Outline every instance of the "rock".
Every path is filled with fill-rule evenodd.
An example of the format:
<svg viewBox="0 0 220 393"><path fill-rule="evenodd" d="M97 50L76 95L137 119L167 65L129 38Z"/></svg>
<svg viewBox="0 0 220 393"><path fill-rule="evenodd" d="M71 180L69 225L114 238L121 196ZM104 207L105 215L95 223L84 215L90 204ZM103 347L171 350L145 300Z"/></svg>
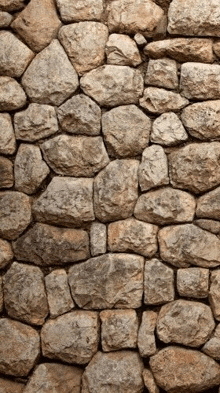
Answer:
<svg viewBox="0 0 220 393"><path fill-rule="evenodd" d="M220 55L220 41L218 40L216 41L214 41L213 44L213 50L215 54L219 59Z"/></svg>
<svg viewBox="0 0 220 393"><path fill-rule="evenodd" d="M127 35L121 34L111 34L106 44L107 64L112 64L126 66L131 66L135 67L141 63L142 61L139 51L136 44L134 40Z"/></svg>
<svg viewBox="0 0 220 393"><path fill-rule="evenodd" d="M141 220L155 224L161 225L184 222L193 221L194 216L196 207L196 202L194 197L188 193L168 187L166 187L156 190L150 191L140 196L135 207L134 213L135 217Z"/></svg>
<svg viewBox="0 0 220 393"><path fill-rule="evenodd" d="M217 187L217 188L205 194L198 198L196 213L197 217L208 218L219 220L220 220L220 187Z"/></svg>
<svg viewBox="0 0 220 393"><path fill-rule="evenodd" d="M41 146L44 157L47 163L53 170L57 174L66 176L85 177L92 177L109 163L109 158L107 153L101 136L93 137L93 138L86 136L77 136L59 135L44 142Z"/></svg>
<svg viewBox="0 0 220 393"><path fill-rule="evenodd" d="M144 311L142 315L142 319L138 334L138 347L141 357L148 357L156 353L156 345L155 336L154 332L156 327L157 315L158 314L153 311Z"/></svg>
<svg viewBox="0 0 220 393"><path fill-rule="evenodd" d="M98 105L110 107L129 104L137 104L139 98L143 92L143 78L140 71L127 66L105 65L89 72L81 78L80 83L83 92L98 102Z"/></svg>
<svg viewBox="0 0 220 393"><path fill-rule="evenodd" d="M159 389L156 384L154 379L153 375L150 370L146 369L144 369L142 376L143 374L143 376L145 387L148 389L149 393L159 393Z"/></svg>
<svg viewBox="0 0 220 393"><path fill-rule="evenodd" d="M32 194L36 192L46 178L50 172L50 170L42 158L40 149L38 146L27 144L20 144L15 160L14 165L15 185L15 189L22 192L22 191L27 194Z"/></svg>
<svg viewBox="0 0 220 393"><path fill-rule="evenodd" d="M14 31L22 38L33 51L38 52L45 48L56 36L61 24L60 20L59 20L53 0L31 0L25 8L16 18L13 22L11 26Z"/></svg>
<svg viewBox="0 0 220 393"><path fill-rule="evenodd" d="M0 277L0 313L4 312L3 311L4 302L3 297L3 280L1 276Z"/></svg>
<svg viewBox="0 0 220 393"><path fill-rule="evenodd" d="M96 177L94 181L94 209L96 218L103 222L107 222L127 218L133 214L134 207L138 197L138 181L137 174L139 161L128 159L126 160L116 160L109 163L107 167L102 170Z"/></svg>
<svg viewBox="0 0 220 393"><path fill-rule="evenodd" d="M139 221L132 217L125 220L117 221L109 224L108 229L108 248L110 252L133 252L142 255L146 257L152 257L157 251L157 237L158 227L150 224Z"/></svg>
<svg viewBox="0 0 220 393"><path fill-rule="evenodd" d="M63 265L87 259L90 255L89 250L89 239L88 234L83 230L79 229L61 228L52 226L45 224L37 223L23 235L13 243L13 248L15 253L16 259L33 263L40 266L44 266Z"/></svg>
<svg viewBox="0 0 220 393"><path fill-rule="evenodd" d="M212 357L217 360L220 360L220 324L218 324L214 332L214 333L211 337L205 344L201 350L209 356Z"/></svg>
<svg viewBox="0 0 220 393"><path fill-rule="evenodd" d="M137 45L141 47L142 46L146 45L147 43L147 41L144 36L140 33L136 33L134 36L134 39Z"/></svg>
<svg viewBox="0 0 220 393"><path fill-rule="evenodd" d="M9 188L13 187L14 181L13 167L13 163L8 159L0 156L0 188Z"/></svg>
<svg viewBox="0 0 220 393"><path fill-rule="evenodd" d="M12 260L14 255L12 249L11 245L8 241L1 239L0 240L0 269L5 268Z"/></svg>
<svg viewBox="0 0 220 393"><path fill-rule="evenodd" d="M220 155L220 142L212 142L210 143L191 143L169 154L169 172L171 184L175 187L188 190L199 195L200 192L205 192L220 184L220 169L219 165Z"/></svg>
<svg viewBox="0 0 220 393"><path fill-rule="evenodd" d="M163 260L177 267L187 267L191 264L202 267L208 268L215 267L220 265L220 241L217 236L206 231L192 224L182 224L184 225L173 226L164 228L159 231L158 238L161 256Z"/></svg>
<svg viewBox="0 0 220 393"><path fill-rule="evenodd" d="M175 293L174 286L174 270L164 264L155 258L156 259L149 260L145 263L144 282L144 303L148 305L159 305L164 303L169 302L174 300Z"/></svg>
<svg viewBox="0 0 220 393"><path fill-rule="evenodd" d="M162 58L164 59L149 60L148 65L147 72L145 76L145 84L148 85L170 89L175 89L179 86L178 85L177 64L176 61L168 58Z"/></svg>
<svg viewBox="0 0 220 393"><path fill-rule="evenodd" d="M177 272L177 290L180 296L186 297L199 298L205 298L208 296L209 284L209 270L204 268L189 268L185 269L178 269Z"/></svg>
<svg viewBox="0 0 220 393"><path fill-rule="evenodd" d="M61 126L63 130L72 134L82 134L90 136L100 135L101 123L101 110L97 104L87 96L83 94L79 94L74 96L59 107L57 111L59 121Z"/></svg>
<svg viewBox="0 0 220 393"><path fill-rule="evenodd" d="M217 321L220 321L220 270L215 270L211 272L210 282L209 299L214 316Z"/></svg>
<svg viewBox="0 0 220 393"><path fill-rule="evenodd" d="M26 95L24 91L18 82L14 79L10 77L4 76L0 76L0 111L10 111L22 108L26 103Z"/></svg>
<svg viewBox="0 0 220 393"><path fill-rule="evenodd" d="M43 356L53 359L60 360L68 363L87 364L98 350L98 333L99 325L97 312L83 311L76 310L58 317L54 320L48 320L44 325L41 331L41 339Z"/></svg>
<svg viewBox="0 0 220 393"><path fill-rule="evenodd" d="M0 0L0 10L3 11L11 12L12 11L18 11L24 7L24 0Z"/></svg>
<svg viewBox="0 0 220 393"><path fill-rule="evenodd" d="M195 220L194 223L201 228L205 230L209 231L214 234L220 234L220 222L218 221L211 220L207 219L197 219L199 220Z"/></svg>
<svg viewBox="0 0 220 393"><path fill-rule="evenodd" d="M3 374L15 376L19 377L23 377L27 376L30 371L33 367L40 354L40 340L39 335L36 330L29 326L20 322L8 319L9 318L2 318L0 321L0 372Z"/></svg>
<svg viewBox="0 0 220 393"><path fill-rule="evenodd" d="M140 308L143 292L143 278L144 258L138 255L124 254L106 254L89 260L83 263L74 265L70 268L68 278L72 296L77 305L82 308L87 309L124 308Z"/></svg>
<svg viewBox="0 0 220 393"><path fill-rule="evenodd" d="M6 239L11 240L15 240L27 227L30 223L32 219L31 208L31 202L30 198L26 195L20 192L10 191L0 192L0 236Z"/></svg>
<svg viewBox="0 0 220 393"><path fill-rule="evenodd" d="M116 392L137 393L142 392L143 388L142 372L144 367L141 359L138 353L130 351L120 351L107 353L98 352L87 367L83 375L82 393L96 393L105 392L112 393Z"/></svg>
<svg viewBox="0 0 220 393"><path fill-rule="evenodd" d="M31 101L43 104L61 105L63 101L70 97L74 93L78 86L78 77L65 52L58 40L53 40L50 45L41 51L33 60L25 72L22 78L22 83Z"/></svg>
<svg viewBox="0 0 220 393"><path fill-rule="evenodd" d="M150 359L150 366L154 377L158 385L167 392L178 393L192 392L193 393L200 392L207 389L211 389L214 385L219 385L220 375L220 368L219 364L209 357L199 351L172 346L165 348L160 351Z"/></svg>
<svg viewBox="0 0 220 393"><path fill-rule="evenodd" d="M110 156L120 158L129 157L133 157L142 153L142 152L148 145L151 128L151 119L143 113L136 105L127 105L125 106L119 106L110 110L110 111L104 113L102 117L102 131L107 149Z"/></svg>
<svg viewBox="0 0 220 393"><path fill-rule="evenodd" d="M75 0L73 3L72 0L56 0L60 13L62 21L67 22L74 22L86 20L100 20L102 15L103 9L103 0Z"/></svg>
<svg viewBox="0 0 220 393"><path fill-rule="evenodd" d="M50 318L55 318L67 312L71 311L74 307L74 303L71 297L70 290L68 284L66 270L62 269L53 270L53 271L45 277L45 282L47 295L50 314Z"/></svg>
<svg viewBox="0 0 220 393"><path fill-rule="evenodd" d="M188 135L184 128L182 123L177 115L173 112L167 112L169 113L164 113L157 118L153 123L152 131L150 137L151 142L159 144L165 146L170 146L179 144L186 141L188 139Z"/></svg>
<svg viewBox="0 0 220 393"><path fill-rule="evenodd" d="M91 254L92 256L96 256L107 253L106 252L107 241L106 236L107 238L106 231L106 225L102 223L98 222L93 222L90 229L90 244Z"/></svg>
<svg viewBox="0 0 220 393"><path fill-rule="evenodd" d="M63 46L72 64L80 76L87 72L104 64L105 56L105 47L108 37L108 28L103 24L98 22L88 21L66 25L61 28L59 32L59 39Z"/></svg>
<svg viewBox="0 0 220 393"><path fill-rule="evenodd" d="M157 145L153 145L146 148L142 155L142 160L138 170L138 178L141 190L143 192L155 187L169 184L168 169L168 164L167 157L162 147Z"/></svg>
<svg viewBox="0 0 220 393"><path fill-rule="evenodd" d="M188 105L189 101L176 92L168 91L164 89L160 88L153 87L149 87L144 90L144 96L139 100L140 106L149 112L156 114L160 114L165 112L174 111L178 111Z"/></svg>
<svg viewBox="0 0 220 393"><path fill-rule="evenodd" d="M48 304L45 290L44 277L43 273L38 267L15 262L14 261L10 268L4 276L4 300L6 311L10 317L29 324L38 325L43 325L48 314Z"/></svg>
<svg viewBox="0 0 220 393"><path fill-rule="evenodd" d="M47 188L39 198L33 203L33 212L37 221L58 225L70 227L73 226L79 227L83 224L95 220L93 209L93 179L85 178L57 177L59 176L53 178Z"/></svg>
<svg viewBox="0 0 220 393"><path fill-rule="evenodd" d="M0 153L3 154L9 155L14 154L14 153L16 149L16 141L14 132L10 115L7 113L0 113Z"/></svg>
<svg viewBox="0 0 220 393"><path fill-rule="evenodd" d="M22 393L24 389L25 385L22 383L16 382L9 380L1 378L0 379L0 392L3 393Z"/></svg>
<svg viewBox="0 0 220 393"><path fill-rule="evenodd" d="M102 350L105 352L114 351L127 348L137 348L138 320L137 313L133 310L105 310L100 313L100 318L102 323L101 328L101 334Z"/></svg>
<svg viewBox="0 0 220 393"><path fill-rule="evenodd" d="M0 28L4 28L8 27L11 23L13 19L13 16L7 12L1 11L0 12Z"/></svg>

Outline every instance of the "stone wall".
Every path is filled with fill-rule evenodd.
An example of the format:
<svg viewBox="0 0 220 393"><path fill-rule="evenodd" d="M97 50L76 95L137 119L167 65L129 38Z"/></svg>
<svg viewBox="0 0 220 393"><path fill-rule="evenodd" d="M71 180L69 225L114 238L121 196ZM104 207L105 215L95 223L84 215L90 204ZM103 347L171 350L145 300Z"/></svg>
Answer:
<svg viewBox="0 0 220 393"><path fill-rule="evenodd" d="M0 393L161 393L220 392L220 116L220 0L55 0L0 0L0 295Z"/></svg>

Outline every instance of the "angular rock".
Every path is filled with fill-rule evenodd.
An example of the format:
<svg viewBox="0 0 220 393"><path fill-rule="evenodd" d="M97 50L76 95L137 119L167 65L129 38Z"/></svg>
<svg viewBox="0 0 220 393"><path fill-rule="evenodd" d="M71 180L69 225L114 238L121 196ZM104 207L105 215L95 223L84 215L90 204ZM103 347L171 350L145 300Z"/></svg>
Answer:
<svg viewBox="0 0 220 393"><path fill-rule="evenodd" d="M105 310L100 313L100 318L102 323L101 328L101 336L102 350L105 352L113 351L128 348L137 348L138 320L137 313L133 310Z"/></svg>
<svg viewBox="0 0 220 393"><path fill-rule="evenodd" d="M57 177L59 176L53 178L45 191L33 204L33 212L37 221L58 225L70 227L73 226L79 227L83 224L95 220L93 209L93 179L85 178Z"/></svg>
<svg viewBox="0 0 220 393"><path fill-rule="evenodd" d="M194 223L201 228L210 232L214 234L220 234L220 222L218 221L211 220L207 219L197 219L199 220L195 220Z"/></svg>
<svg viewBox="0 0 220 393"><path fill-rule="evenodd" d="M146 45L147 43L147 41L144 36L140 33L136 33L134 36L134 39L137 45L141 47L142 46Z"/></svg>
<svg viewBox="0 0 220 393"><path fill-rule="evenodd" d="M156 353L156 343L154 331L155 331L157 318L157 313L153 311L144 311L142 315L142 319L138 334L138 347L141 357L147 357L151 356Z"/></svg>
<svg viewBox="0 0 220 393"><path fill-rule="evenodd" d="M79 307L86 309L90 309L123 308L139 308L141 304L143 292L143 278L144 258L138 255L124 254L107 254L90 259L86 262L70 267L68 279L73 298Z"/></svg>
<svg viewBox="0 0 220 393"><path fill-rule="evenodd" d="M14 11L18 11L23 8L25 4L24 5L24 0L0 0L0 10L9 12Z"/></svg>
<svg viewBox="0 0 220 393"><path fill-rule="evenodd" d="M186 98L175 92L165 90L165 89L153 87L149 87L144 90L144 96L139 100L140 106L149 112L156 114L161 114L165 112L174 111L178 111L190 103Z"/></svg>
<svg viewBox="0 0 220 393"><path fill-rule="evenodd" d="M13 16L7 12L1 11L0 12L0 28L4 28L8 27L11 23L13 19Z"/></svg>
<svg viewBox="0 0 220 393"><path fill-rule="evenodd" d="M48 314L48 307L47 298L45 290L44 277L43 272L37 267L14 262L4 276L4 300L6 311L10 317L32 325L43 325Z"/></svg>
<svg viewBox="0 0 220 393"><path fill-rule="evenodd" d="M0 379L0 392L3 393L21 393L23 392L25 387L24 383L15 382L13 381L1 378Z"/></svg>
<svg viewBox="0 0 220 393"><path fill-rule="evenodd" d="M148 146L149 136L151 129L151 119L143 113L136 105L127 105L125 106L119 106L110 110L110 111L104 113L102 117L102 131L107 149L110 156L119 158L135 156L141 154L144 149Z"/></svg>
<svg viewBox="0 0 220 393"><path fill-rule="evenodd" d="M143 374L143 376L145 387L148 389L149 393L159 393L159 389L156 384L152 373L150 370L146 369L144 369L142 376Z"/></svg>
<svg viewBox="0 0 220 393"><path fill-rule="evenodd" d="M2 318L0 321L0 372L4 374L9 375L20 377L27 376L30 371L33 367L40 354L40 339L39 335L36 330L29 326L20 322L8 319L9 318Z"/></svg>
<svg viewBox="0 0 220 393"><path fill-rule="evenodd" d="M41 147L45 160L55 173L60 175L80 177L92 177L109 163L109 158L107 153L101 136L93 137L93 138L86 136L76 136L60 135L44 142Z"/></svg>
<svg viewBox="0 0 220 393"><path fill-rule="evenodd" d="M55 227L45 224L37 223L23 235L13 243L13 247L16 259L34 263L37 265L42 266L64 265L67 263L71 263L89 258L90 255L89 250L89 237L86 231L79 229L72 229Z"/></svg>
<svg viewBox="0 0 220 393"><path fill-rule="evenodd" d="M218 187L214 190L209 192L202 196L198 198L196 213L197 217L208 218L219 220L220 220L220 187Z"/></svg>
<svg viewBox="0 0 220 393"><path fill-rule="evenodd" d="M112 64L126 66L131 66L135 67L141 63L142 61L139 51L136 44L134 40L127 35L119 34L111 34L106 44L107 64Z"/></svg>
<svg viewBox="0 0 220 393"><path fill-rule="evenodd" d="M106 252L107 241L106 236L107 238L106 231L106 225L102 223L98 222L93 222L90 229L90 244L91 254L92 256L96 256L107 253Z"/></svg>
<svg viewBox="0 0 220 393"><path fill-rule="evenodd" d="M211 337L205 344L202 349L202 351L208 355L216 360L220 360L220 324L218 324L215 330L213 335Z"/></svg>
<svg viewBox="0 0 220 393"><path fill-rule="evenodd" d="M147 74L146 72L145 79L145 84L170 89L175 89L179 86L178 85L177 64L176 61L168 58L164 58L162 59L152 60L150 59L148 63Z"/></svg>
<svg viewBox="0 0 220 393"><path fill-rule="evenodd" d="M59 20L53 0L31 0L25 8L16 18L13 22L11 26L16 32L27 44L33 51L38 52L45 48L56 36L59 29L61 25L61 21Z"/></svg>
<svg viewBox="0 0 220 393"><path fill-rule="evenodd" d="M105 222L127 218L133 214L134 207L138 197L138 182L137 173L139 164L137 160L131 160L116 160L109 163L107 167L102 170L96 177L94 183L94 207L95 215L100 221Z"/></svg>
<svg viewBox="0 0 220 393"><path fill-rule="evenodd" d="M54 270L49 274L45 278L45 282L48 301L49 308L50 312L50 317L55 318L58 316L70 311L74 308L74 304L70 294L70 290L68 284L66 271L63 268L58 270Z"/></svg>
<svg viewBox="0 0 220 393"><path fill-rule="evenodd" d="M54 320L48 320L44 325L41 331L41 339L43 356L53 359L61 360L68 363L87 364L98 350L98 345L99 337L98 333L99 325L97 312L83 311L76 310L58 317Z"/></svg>
<svg viewBox="0 0 220 393"><path fill-rule="evenodd" d="M0 269L5 268L12 260L14 255L12 249L11 245L8 241L1 239L0 240Z"/></svg>
<svg viewBox="0 0 220 393"><path fill-rule="evenodd" d="M150 137L151 142L159 144L165 146L176 145L186 141L188 139L188 135L184 128L182 123L177 115L173 112L167 112L169 113L164 113L157 118L153 123L152 131Z"/></svg>
<svg viewBox="0 0 220 393"><path fill-rule="evenodd" d="M204 268L190 268L186 269L178 269L177 272L177 290L180 296L186 297L199 298L205 298L208 296L209 286L209 270Z"/></svg>
<svg viewBox="0 0 220 393"><path fill-rule="evenodd" d="M0 313L2 313L3 309L4 302L3 299L3 280L1 276L0 277Z"/></svg>
<svg viewBox="0 0 220 393"><path fill-rule="evenodd" d="M208 268L215 267L220 265L220 241L217 236L206 231L192 224L185 224L162 228L159 232L158 238L161 256L163 260L177 267L187 267L191 264L202 267Z"/></svg>
<svg viewBox="0 0 220 393"><path fill-rule="evenodd" d="M14 132L10 115L7 113L0 113L0 153L3 154L9 155L14 154L14 153L16 149L16 141Z"/></svg>
<svg viewBox="0 0 220 393"><path fill-rule="evenodd" d="M102 15L103 9L103 0L75 0L73 3L72 0L56 0L60 13L62 21L67 22L74 22L86 20L100 20Z"/></svg>
<svg viewBox="0 0 220 393"><path fill-rule="evenodd" d="M50 45L41 51L33 60L25 72L22 78L22 84L32 102L43 104L61 105L63 101L70 97L74 93L78 86L78 77L65 52L58 40L53 40Z"/></svg>
<svg viewBox="0 0 220 393"><path fill-rule="evenodd" d="M158 227L150 224L139 221L132 217L125 220L117 221L109 224L108 229L108 248L110 252L133 252L142 255L146 257L152 257L157 251L157 237Z"/></svg>
<svg viewBox="0 0 220 393"><path fill-rule="evenodd" d="M10 77L4 76L0 76L0 111L10 111L19 109L23 107L26 103L26 95L24 91L18 82L14 79Z"/></svg>
<svg viewBox="0 0 220 393"><path fill-rule="evenodd" d="M144 303L148 305L159 305L164 303L169 302L174 300L175 293L174 284L174 270L164 264L155 258L151 260L146 261L145 265L144 278Z"/></svg>
<svg viewBox="0 0 220 393"><path fill-rule="evenodd" d="M105 65L89 72L81 78L80 83L83 92L98 102L98 105L110 107L129 104L136 104L143 92L143 78L140 71L127 66Z"/></svg>
<svg viewBox="0 0 220 393"><path fill-rule="evenodd" d="M220 270L215 270L211 272L210 282L209 299L214 316L216 320L220 321Z"/></svg>
<svg viewBox="0 0 220 393"><path fill-rule="evenodd" d="M4 157L0 156L0 188L9 188L13 187L14 181L13 167L13 163L8 159Z"/></svg>

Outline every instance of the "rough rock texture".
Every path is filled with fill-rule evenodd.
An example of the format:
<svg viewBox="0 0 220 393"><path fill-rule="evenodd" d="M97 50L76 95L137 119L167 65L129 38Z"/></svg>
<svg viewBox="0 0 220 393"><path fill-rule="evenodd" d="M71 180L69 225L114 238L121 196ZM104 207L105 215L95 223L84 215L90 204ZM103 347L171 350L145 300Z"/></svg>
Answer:
<svg viewBox="0 0 220 393"><path fill-rule="evenodd" d="M144 311L142 315L142 319L138 334L138 346L139 352L142 357L147 357L151 356L156 353L156 343L154 331L155 331L157 318L157 313L153 311Z"/></svg>
<svg viewBox="0 0 220 393"><path fill-rule="evenodd" d="M2 313L4 304L3 297L3 280L1 276L0 277L0 313Z"/></svg>
<svg viewBox="0 0 220 393"><path fill-rule="evenodd" d="M189 101L176 92L168 91L164 89L160 88L153 87L149 87L144 90L144 96L139 100L140 106L144 108L148 112L155 114L159 114L170 111L178 111L188 105Z"/></svg>
<svg viewBox="0 0 220 393"><path fill-rule="evenodd" d="M17 81L14 79L10 77L4 76L0 76L0 111L9 111L19 109L23 107L26 103L26 95L24 91Z"/></svg>
<svg viewBox="0 0 220 393"><path fill-rule="evenodd" d="M140 54L135 41L131 39L128 35L120 34L111 34L106 44L107 64L111 64L129 66L135 66L139 65L142 61Z"/></svg>
<svg viewBox="0 0 220 393"><path fill-rule="evenodd" d="M175 293L174 286L174 271L156 258L151 260L146 261L145 265L144 276L144 303L148 305L157 305L166 303L174 300Z"/></svg>
<svg viewBox="0 0 220 393"><path fill-rule="evenodd" d="M154 60L150 59L148 65L147 72L145 76L145 84L170 89L175 89L179 86L178 85L177 64L176 61L168 58L162 58L164 59L160 59Z"/></svg>
<svg viewBox="0 0 220 393"><path fill-rule="evenodd" d="M148 389L149 393L159 393L159 389L156 384L152 373L150 370L146 369L144 369L142 376L143 374L143 376L145 387Z"/></svg>
<svg viewBox="0 0 220 393"><path fill-rule="evenodd" d="M13 255L13 253L12 248L9 242L5 240L1 239L0 240L0 269L1 269L5 267L12 261L14 253Z"/></svg>
<svg viewBox="0 0 220 393"><path fill-rule="evenodd" d="M218 187L214 190L209 192L202 196L198 198L196 213L197 217L213 218L214 219L220 220L220 187Z"/></svg>
<svg viewBox="0 0 220 393"><path fill-rule="evenodd" d="M219 59L220 55L220 41L218 40L216 41L214 41L213 44L213 50L215 54Z"/></svg>
<svg viewBox="0 0 220 393"><path fill-rule="evenodd" d="M5 11L11 12L12 11L18 11L24 7L24 0L0 0L0 10Z"/></svg>
<svg viewBox="0 0 220 393"><path fill-rule="evenodd" d="M195 220L194 223L201 228L206 230L212 233L216 234L220 234L220 222L208 219L197 219L199 220Z"/></svg>
<svg viewBox="0 0 220 393"><path fill-rule="evenodd" d="M10 155L14 153L16 149L16 141L14 132L10 115L7 113L0 113L0 153L3 154L8 154Z"/></svg>
<svg viewBox="0 0 220 393"><path fill-rule="evenodd" d="M10 188L13 186L14 182L13 166L12 162L8 159L0 156L0 188Z"/></svg>
<svg viewBox="0 0 220 393"><path fill-rule="evenodd" d="M15 382L6 379L0 378L0 392L3 393L22 393L24 389L25 385L23 383Z"/></svg>
<svg viewBox="0 0 220 393"><path fill-rule="evenodd" d="M74 308L74 303L71 297L70 290L68 284L66 271L63 268L58 270L54 270L49 274L45 278L45 283L47 295L50 314L50 318L55 318L58 316L70 311Z"/></svg>
<svg viewBox="0 0 220 393"><path fill-rule="evenodd" d="M205 344L201 350L209 356L212 357L217 360L220 360L220 325L218 324L215 330L213 335L211 337Z"/></svg>
<svg viewBox="0 0 220 393"><path fill-rule="evenodd" d="M75 0L73 3L72 0L56 0L57 4L58 7L60 12L61 18L64 22L73 22L85 20L98 20L101 18L103 10L103 0Z"/></svg>
<svg viewBox="0 0 220 393"><path fill-rule="evenodd" d="M90 243L91 255L93 256L97 256L101 254L105 254L106 253L107 245L107 236L106 231L107 233L106 225L102 223L98 222L93 222L91 226L90 233Z"/></svg>
<svg viewBox="0 0 220 393"><path fill-rule="evenodd" d="M0 12L0 28L4 28L8 27L11 23L13 19L12 15L7 12L1 11Z"/></svg>
<svg viewBox="0 0 220 393"><path fill-rule="evenodd" d="M204 268L189 268L185 269L178 269L177 272L177 290L180 296L186 297L199 298L205 298L208 296L209 286L209 270Z"/></svg>
<svg viewBox="0 0 220 393"><path fill-rule="evenodd" d="M213 270L211 273L210 282L209 299L213 313L215 317L219 322L220 320L220 270Z"/></svg>
<svg viewBox="0 0 220 393"><path fill-rule="evenodd" d="M151 142L166 146L176 145L186 141L188 139L188 135L184 128L182 123L178 117L174 112L167 112L169 113L164 113L160 116L153 122L152 131L150 137Z"/></svg>
<svg viewBox="0 0 220 393"><path fill-rule="evenodd" d="M139 47L141 47L147 44L147 40L146 39L141 33L137 33L134 35L134 39L136 43Z"/></svg>

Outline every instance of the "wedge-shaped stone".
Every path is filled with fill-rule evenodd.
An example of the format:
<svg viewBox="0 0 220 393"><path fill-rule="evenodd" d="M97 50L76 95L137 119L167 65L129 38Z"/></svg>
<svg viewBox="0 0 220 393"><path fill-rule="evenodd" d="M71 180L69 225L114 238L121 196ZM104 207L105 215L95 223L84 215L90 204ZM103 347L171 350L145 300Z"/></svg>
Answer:
<svg viewBox="0 0 220 393"><path fill-rule="evenodd" d="M139 51L136 44L134 40L127 35L121 34L111 34L106 44L107 64L111 64L129 66L135 66L139 65L142 61Z"/></svg>
<svg viewBox="0 0 220 393"><path fill-rule="evenodd" d="M107 253L106 252L107 244L107 230L106 225L97 221L93 222L90 228L90 244L91 254L92 256L96 256Z"/></svg>
<svg viewBox="0 0 220 393"><path fill-rule="evenodd" d="M12 11L18 11L24 7L24 0L0 0L0 10L5 11L11 12Z"/></svg>
<svg viewBox="0 0 220 393"><path fill-rule="evenodd" d="M142 373L144 382L146 388L148 389L149 393L160 393L159 388L157 386L152 373L149 369L144 369L143 374Z"/></svg>
<svg viewBox="0 0 220 393"><path fill-rule="evenodd" d="M103 9L103 0L75 0L74 2L71 0L56 0L60 13L62 21L67 22L73 22L87 20L100 20L102 15Z"/></svg>
<svg viewBox="0 0 220 393"><path fill-rule="evenodd" d="M10 160L4 157L0 156L0 189L3 188L10 188L12 187L14 183L13 164Z"/></svg>
<svg viewBox="0 0 220 393"><path fill-rule="evenodd" d="M8 380L4 378L0 378L0 392L3 393L21 393L24 391L25 385L24 383L16 382L12 381L8 379Z"/></svg>
<svg viewBox="0 0 220 393"><path fill-rule="evenodd" d="M177 115L173 112L167 112L169 113L164 113L157 118L153 123L152 131L150 137L151 142L166 146L175 145L179 144L186 141L188 139L188 135L184 128L182 123Z"/></svg>
<svg viewBox="0 0 220 393"><path fill-rule="evenodd" d="M214 315L216 320L220 321L220 270L213 270L211 273L210 281L209 300Z"/></svg>
<svg viewBox="0 0 220 393"><path fill-rule="evenodd" d="M147 72L145 76L145 84L148 85L170 89L176 89L178 86L177 64L175 60L167 58L162 58L164 59L149 60L148 65Z"/></svg>
<svg viewBox="0 0 220 393"><path fill-rule="evenodd" d="M197 217L211 218L213 219L220 220L220 187L219 187L214 190L207 193L199 198L198 199L197 208L196 213Z"/></svg>
<svg viewBox="0 0 220 393"><path fill-rule="evenodd" d="M144 311L142 315L142 319L138 334L138 348L141 356L144 357L148 357L153 355L156 351L156 346L155 331L157 318L157 314L153 311Z"/></svg>
<svg viewBox="0 0 220 393"><path fill-rule="evenodd" d="M174 300L175 293L174 284L174 273L173 269L167 266L156 258L146 261L145 265L144 276L144 303L148 305L158 305L166 303Z"/></svg>
<svg viewBox="0 0 220 393"><path fill-rule="evenodd" d="M8 154L12 154L15 152L16 148L16 141L14 132L10 115L7 113L0 113L0 153L8 155Z"/></svg>
<svg viewBox="0 0 220 393"><path fill-rule="evenodd" d="M144 90L144 96L139 100L140 106L144 108L147 111L152 113L159 114L166 112L173 111L178 111L186 106L190 102L186 98L175 92L165 90L165 89L153 87L149 87Z"/></svg>
<svg viewBox="0 0 220 393"><path fill-rule="evenodd" d="M70 293L70 289L68 285L67 276L67 272L63 269L58 269L53 271L45 277L45 283L50 313L50 318L55 318L70 311L74 308L74 304Z"/></svg>
<svg viewBox="0 0 220 393"><path fill-rule="evenodd" d="M194 268L177 269L177 290L180 296L186 297L199 298L205 298L208 296L209 286L209 269L202 268L198 268L194 267Z"/></svg>
<svg viewBox="0 0 220 393"><path fill-rule="evenodd" d="M86 309L125 308L140 308L143 292L143 278L144 258L138 255L124 254L108 254L90 259L86 262L71 267L69 271L69 283L73 298L79 307Z"/></svg>
<svg viewBox="0 0 220 393"><path fill-rule="evenodd" d="M1 11L0 9L0 28L4 28L8 27L11 23L13 19L13 16L7 12Z"/></svg>
<svg viewBox="0 0 220 393"><path fill-rule="evenodd" d="M8 265L12 260L14 255L13 252L11 245L8 241L1 239L0 240L0 269L1 269Z"/></svg>
<svg viewBox="0 0 220 393"><path fill-rule="evenodd" d="M206 230L214 234L220 234L220 221L217 221L209 219L198 219L194 221L195 224L201 228Z"/></svg>
<svg viewBox="0 0 220 393"><path fill-rule="evenodd" d="M211 337L205 344L201 350L209 356L212 357L217 360L220 360L220 324L218 324L214 332L214 333Z"/></svg>
<svg viewBox="0 0 220 393"><path fill-rule="evenodd" d="M18 82L14 79L10 77L4 76L0 76L0 111L10 111L19 109L23 107L26 103L26 95L24 91Z"/></svg>

